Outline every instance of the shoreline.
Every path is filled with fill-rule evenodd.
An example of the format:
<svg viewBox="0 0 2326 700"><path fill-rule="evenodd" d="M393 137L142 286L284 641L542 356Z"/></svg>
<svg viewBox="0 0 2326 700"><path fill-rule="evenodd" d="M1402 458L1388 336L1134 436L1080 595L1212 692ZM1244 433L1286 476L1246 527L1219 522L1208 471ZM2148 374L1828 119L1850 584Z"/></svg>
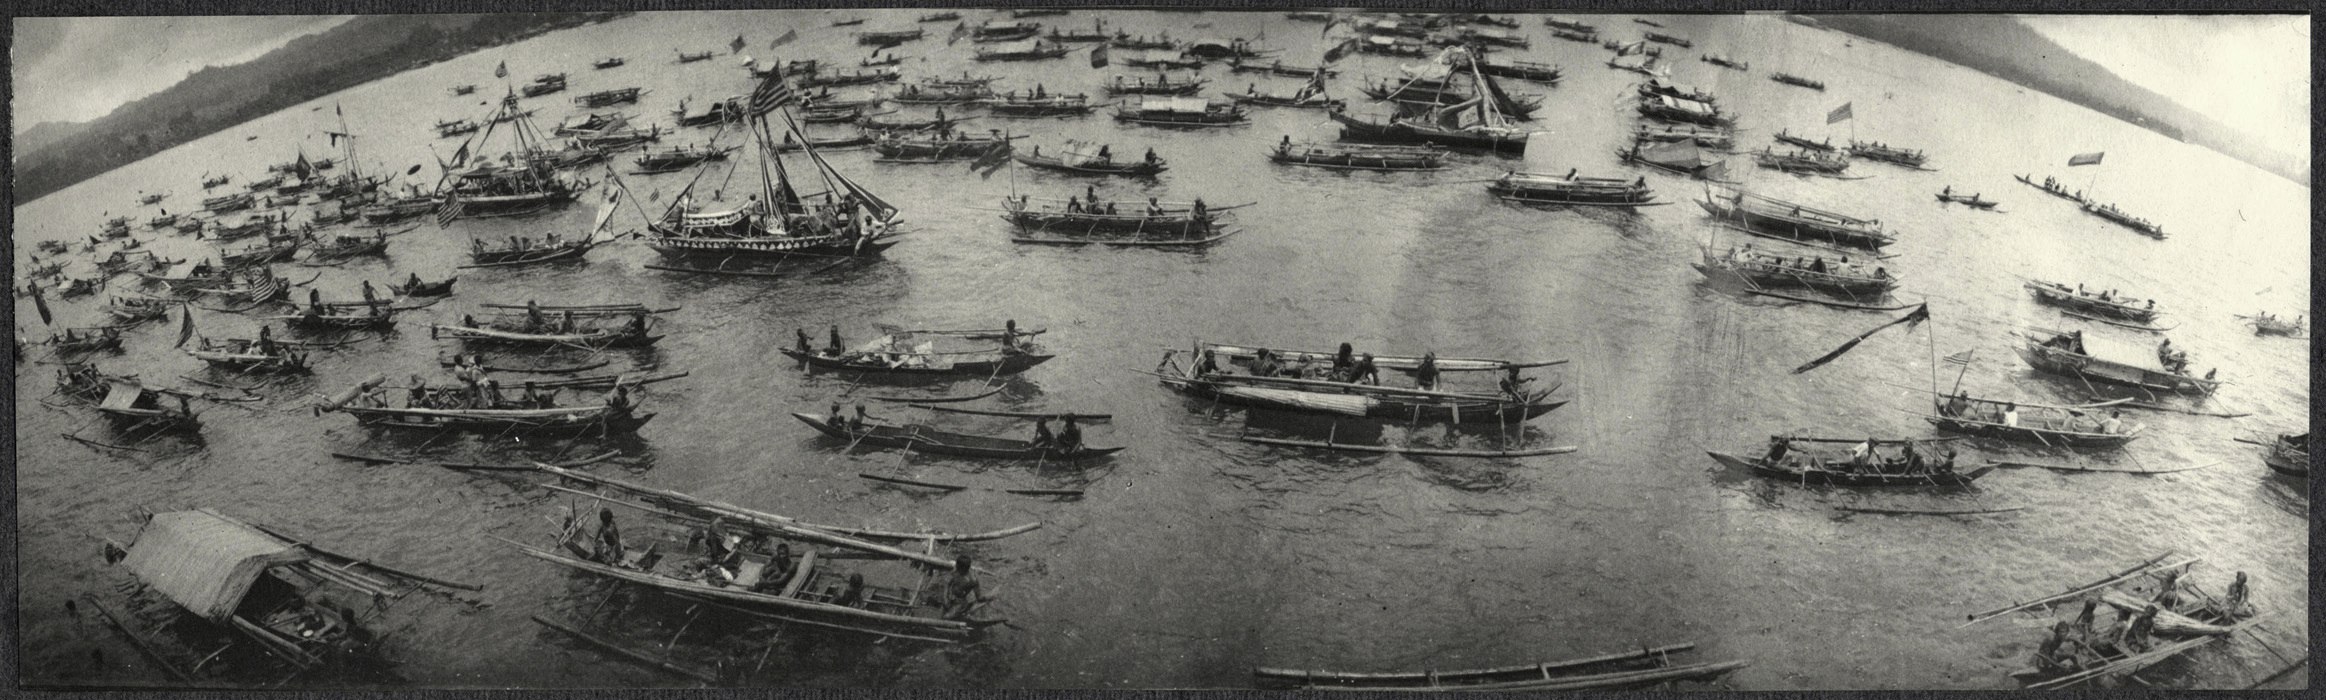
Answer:
<svg viewBox="0 0 2326 700"><path fill-rule="evenodd" d="M321 33L304 36L248 62L204 69L161 91L126 104L39 149L22 153L14 164L17 206L22 206L160 153L322 97L413 70L563 29L614 21L633 12L516 13L474 13L452 17L472 18L468 26L444 30L435 25L443 16L374 15L360 17ZM346 56L342 66L296 75L305 53L355 37L385 30L399 30L402 38L370 52ZM235 105L218 97L239 92L260 95L255 99ZM224 104L208 117L199 116L196 108L171 106L187 102L207 107ZM504 16L518 26L492 26L480 20ZM287 70L296 73L289 78L270 78L267 73ZM289 84L296 88L277 93L266 86Z"/></svg>

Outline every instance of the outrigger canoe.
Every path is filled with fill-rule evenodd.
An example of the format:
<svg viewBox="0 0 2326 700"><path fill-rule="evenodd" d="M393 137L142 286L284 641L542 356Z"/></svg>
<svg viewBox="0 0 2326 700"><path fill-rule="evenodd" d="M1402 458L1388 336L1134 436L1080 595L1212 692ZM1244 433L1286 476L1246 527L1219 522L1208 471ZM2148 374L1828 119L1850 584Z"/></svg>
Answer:
<svg viewBox="0 0 2326 700"><path fill-rule="evenodd" d="M1103 457L1122 451L1124 447L1083 447L1070 452L1047 446L1037 447L1030 441L946 432L919 425L892 425L865 423L859 427L843 424L837 426L829 415L794 412L793 417L827 435L841 440L878 446L907 448L918 452L977 458L1036 460L1051 462L1081 461Z"/></svg>

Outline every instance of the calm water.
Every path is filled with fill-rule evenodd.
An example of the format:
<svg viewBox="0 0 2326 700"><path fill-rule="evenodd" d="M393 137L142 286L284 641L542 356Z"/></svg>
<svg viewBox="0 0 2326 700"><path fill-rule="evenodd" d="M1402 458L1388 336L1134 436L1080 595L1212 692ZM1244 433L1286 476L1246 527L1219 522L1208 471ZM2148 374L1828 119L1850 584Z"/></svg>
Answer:
<svg viewBox="0 0 2326 700"><path fill-rule="evenodd" d="M979 120L1053 149L1066 138L1104 139L1126 154L1153 147L1173 168L1155 181L1100 181L1107 196L1259 203L1238 212L1242 234L1201 253L1013 246L992 207L1012 190L1062 197L1086 181L1024 171L980 180L956 165L875 165L868 150L833 154L834 164L904 208L913 232L880 263L798 279L706 278L647 270L653 252L624 243L562 268L460 271L459 296L415 314L388 340L317 353L316 377L279 387L256 409L207 404L204 450L158 441L145 453L103 453L56 436L75 430L106 436L92 409L44 407L53 367L18 368L18 473L26 676L36 682L158 683L167 678L93 618L67 618L60 601L86 591L125 605L130 577L101 563L97 538L132 536L131 509L217 508L391 563L488 587L459 601L409 598L390 619L400 683L416 686L636 686L674 683L529 622L528 614L586 615L607 586L515 554L486 534L543 542L561 497L490 476L331 459L340 450L483 462L593 454L610 444L544 445L376 434L304 404L378 372L431 376L449 348L419 331L490 300L638 301L683 307L654 351L609 356L615 369L693 372L650 393L657 419L600 472L817 521L981 531L1039 520L1041 530L969 549L995 570L1012 628L960 649L918 649L786 632L757 684L1045 687L1245 687L1250 665L1383 669L1513 664L1692 639L1706 658L1753 662L1721 683L1736 688L2005 688L2040 637L2033 621L1955 629L1962 615L2090 579L2169 549L2206 557L2197 580L2218 591L2236 569L2251 572L2264 629L2142 674L2153 683L2236 688L2282 665L2266 647L2293 652L2306 641L2306 485L2273 478L2237 436L2307 423L2307 341L2255 338L2230 315L2307 306L2308 190L2241 163L1934 59L1765 17L1663 17L1670 30L1755 66L1727 72L1674 47L1676 79L1710 88L1747 119L1739 146L1756 147L1780 127L1848 139L1851 124L1823 127L1822 114L1851 101L1858 136L1926 148L1938 173L1860 161L1850 182L1750 173L1751 188L1886 220L1908 302L1929 298L1935 322L1882 336L1806 376L1788 370L1888 316L1751 298L1708 287L1689 266L1702 242L1728 243L1688 200L1698 184L1647 173L1670 205L1629 213L1504 207L1479 185L1517 162L1472 156L1433 176L1273 167L1262 154L1279 137L1329 139L1335 128L1317 112L1258 109L1249 127L1189 133L1117 126L1102 114L1073 120ZM331 152L321 133L342 105L366 169L397 172L458 147L433 137L432 121L483 114L504 59L517 83L541 72L570 72L572 91L529 101L544 128L572 112L570 95L628 85L652 91L631 112L662 123L679 98L716 99L751 89L735 55L680 66L671 50L714 50L744 32L759 60L864 56L829 20L861 13L867 30L911 27L919 11L649 14L548 35L394 76L216 134L16 209L18 271L34 239L82 237L145 191L172 191L168 209L193 208L205 171L249 179L267 164ZM2232 381L2207 407L2254 414L2239 421L2141 411L2147 434L2121 453L2078 455L2012 444L1967 443L1978 454L2138 469L2217 465L2162 477L2002 470L1962 493L1801 489L1719 469L1703 451L1756 449L1768 433L1923 435L1931 429L1914 415L1935 355L1977 350L1964 384L1979 394L2067 402L2083 389L2032 374L2009 353L2014 328L2075 325L2019 291L2018 275L2077 281L2160 297L2194 363ZM1581 447L1571 455L1500 461L1312 453L1237 442L1245 415L1180 398L1135 373L1192 339L1574 361L1559 373L1575 403L1530 424L1529 441ZM807 376L767 351L800 327L988 327L1004 318L1043 328L1059 358L1014 380L988 407L1113 412L1089 440L1131 449L1082 471L840 449L789 418L848 391L846 377ZM1633 121L1623 100L1635 75L1601 67L1606 50L1559 40L1525 16L1534 49L1499 54L1564 64L1568 79L1547 91L1540 123L1563 144L1553 164L1630 177L1612 157ZM427 226L394 239L389 260L281 272L347 299L358 281L453 275L469 240L587 226L578 207L548 218ZM1042 19L1190 38L1260 34L1291 63L1316 64L1318 25L1259 14L1106 11ZM1008 76L1003 87L1093 92L1109 74L1083 59L977 65L933 23L932 38L902 46L908 78L970 71ZM2050 172L2167 226L2171 240L2141 238L2009 179ZM203 370L160 324L134 331L106 368L163 380ZM1062 503L976 490L943 496L872 485L859 471L985 487L1087 488L1087 497ZM681 653L753 663L767 635L730 629L722 638L689 631ZM1834 517L1841 506L2026 509L1973 519ZM637 607L621 618L640 644L662 644L683 610ZM1343 62L1333 93L1355 98L1361 75L1392 75L1397 61L1361 55ZM1947 185L2003 201L2001 214L1937 205L1930 195ZM256 320L202 312L203 334L248 337ZM1209 67L1215 90L1298 85ZM102 298L58 304L59 324L99 324ZM624 176L637 194L674 194L689 175ZM1351 434L1355 427L1262 415L1262 427ZM924 419L964 430L1017 431L1024 425L950 415ZM152 244L168 256L205 255L206 244L169 234ZM1824 94L1769 82L1771 69L1824 79ZM1380 439L1437 441L1443 428L1386 426ZM2069 154L2106 150L2106 166L2066 171ZM1599 16L1603 32L1637 35L1627 16ZM20 298L19 332L45 337ZM588 60L627 55L627 67L595 72ZM766 42L793 27L803 39L771 52ZM447 97L457 82L485 85L472 97Z"/></svg>

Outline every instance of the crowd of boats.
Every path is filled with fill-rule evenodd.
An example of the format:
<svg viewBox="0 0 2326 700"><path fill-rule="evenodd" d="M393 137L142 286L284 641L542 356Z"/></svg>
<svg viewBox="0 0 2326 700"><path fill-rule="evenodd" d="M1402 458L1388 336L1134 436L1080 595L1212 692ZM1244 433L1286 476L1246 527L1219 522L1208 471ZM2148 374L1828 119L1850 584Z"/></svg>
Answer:
<svg viewBox="0 0 2326 700"><path fill-rule="evenodd" d="M45 343L59 360L56 395L93 406L114 423L117 442L67 434L101 449L130 449L167 434L199 444L198 404L264 402L265 377L311 372L312 354L366 341L405 315L451 297L456 280L418 278L337 301L276 271L275 263L328 266L357 255L384 255L404 221L533 216L590 200L600 208L587 231L469 242L467 269L542 266L581 260L592 248L633 236L664 258L650 269L709 275L800 276L875 260L902 236L900 210L828 163L823 151L870 147L884 164L969 163L973 171L1018 166L1099 179L1061 197L1014 193L995 207L1023 244L1194 247L1225 240L1239 204L1102 195L1103 178L1153 178L1170 164L1150 147L1136 157L1099 141L1033 144L1007 129L967 130L963 109L1001 118L1078 118L1105 105L1039 83L1002 90L999 76L919 76L877 52L850 70L820 60L751 65L752 93L692 109L681 99L669 128L612 112L583 112L543 132L522 101L566 90L567 73L544 74L492 102L486 115L437 123L440 137L465 137L432 192L360 173L344 119L333 137L348 149L338 163L297 156L240 192L206 197L199 212L157 215L147 226L219 242L215 257L165 261L144 250L128 217L111 218L86 247L106 278L65 279L66 241L41 241L27 290L47 323L49 297L78 298L123 278L136 288L108 300L115 325L63 328ZM1187 41L1025 21L1050 11L1020 11L951 32L972 40L977 61L1055 60L1088 45L1092 63L1157 70L1099 82L1124 126L1200 129L1248 124L1247 108L1319 108L1341 127L1339 142L1277 140L1262 151L1275 165L1429 173L1457 156L1541 154L1549 134L1524 125L1546 99L1510 92L1502 79L1556 86L1558 67L1496 55L1530 46L1509 18L1477 14L1290 13L1351 30L1316 66L1287 66L1254 40ZM823 525L589 473L583 462L446 465L596 499L513 551L555 566L661 592L705 611L932 644L968 640L1004 624L974 560L938 546L1003 538L1039 524L968 536ZM1335 426L1323 438L1244 433L1238 439L1271 447L1490 458L1556 455L1576 448L1531 444L1524 424L1569 403L1557 379L1525 375L1566 361L1439 357L1434 351L1362 352L1200 342L1165 354L1150 376L1196 402L1323 416ZM592 356L651 346L674 330L666 309L636 303L558 304L508 300L428 322L430 337L458 345L447 379L370 377L311 406L381 430L464 431L520 440L610 438L643 429L650 386L687 373L581 375L608 362L548 368L495 362L574 349ZM1734 152L1736 119L1711 92L1670 82L1655 61L1688 38L1652 31L1637 41L1606 40L1611 66L1649 76L1630 91L1639 120L1617 161L1706 181L1698 205L1724 229L1764 240L1704 245L1696 270L1754 293L1869 311L1928 307L1883 306L1903 281L1885 247L1899 237L1879 220L1755 193L1732 178L1716 154ZM390 600L416 589L476 587L378 565L211 510L153 514L108 555L180 605L304 670L363 655L377 639L364 630ZM999 393L997 379L1033 370L1052 357L1012 320L991 329L880 329L870 340L849 346L835 324L820 344L803 327L783 356L812 372L982 384L964 396L874 397L880 416L863 403L791 414L842 452L869 445L933 455L1052 464L1103 460L1125 448L1088 444L1082 430L1112 418L1104 413L992 411L958 406ZM2210 396L2225 382L2165 340L2153 350L2078 330L2030 329L2015 350L2032 369L2084 383L2128 387L2142 396L2055 406L1932 386L1927 421L1943 432L2069 449L2119 449L2147 432L2124 409L2179 411L2160 396ZM2214 600L2154 562L2081 591L2083 615L2053 631L2028 678L2041 688L2126 673L2249 624L2245 578ZM1760 454L1710 453L1715 462L1781 481L1847 487L1961 487L2016 461L1959 461L1958 438L1774 436ZM1614 688L1716 678L1745 662L1674 663L1678 644L1581 659L1477 670L1385 673L1255 669L1259 683L1311 688L1533 690ZM1663 205L1645 177L1574 170L1511 170L1485 184L1488 197L1527 206L1636 208ZM176 346L213 368L197 391L101 370L90 358L178 309ZM1923 151L1868 140L1840 146L1782 131L1752 155L1761 168L1839 177L1856 157L1927 170ZM2157 300L2030 279L2034 300L2104 327L2162 334ZM1328 93L1333 64L1353 51L1433 59L1362 88L1390 114L1364 117ZM535 620L655 669L717 683L737 670L708 668L578 621ZM609 165L598 183L575 173L635 150L635 177L693 172L693 179L651 214ZM1256 81L1218 101L1200 97L1206 79L1168 75L1216 61L1236 72L1302 80L1292 93L1263 92ZM1443 441L1382 445L1338 433L1339 420L1446 425ZM196 678L217 654L178 658L107 610L107 617L181 679ZM748 162L758 174L742 202L696 190L706 174ZM196 332L195 310L260 319L255 338L212 338ZM2307 435L2268 440L2269 468L2306 479ZM2154 236L2162 228L2025 176L2021 180ZM584 110L638 102L653 90L625 86L575 97ZM855 33L880 51L930 36L919 28ZM1598 27L1556 17L1544 20L1558 38L1598 42ZM2248 319L2259 334L2302 335L2304 323L2263 314ZM610 230L625 199L646 223L643 232ZM1991 210L1995 202L1946 188L1937 199ZM933 106L929 119L896 118L887 104ZM864 474L885 483L943 490L967 487ZM2095 603L2120 611L2112 628L2091 619ZM834 96L833 86L884 89L866 98ZM982 430L938 424L938 417L1012 427ZM1774 81L1825 90L1824 83L1777 72ZM1454 426L1494 427L1491 441L1456 433ZM1705 62L1745 71L1750 65L1708 52ZM358 613L346 592L383 603ZM369 462L414 462L395 456L338 455ZM814 125L854 127L854 134L810 133ZM1074 496L1073 490L1021 489L1022 495ZM655 145L708 131L699 144ZM204 176L206 194L232 178ZM712 57L678 50L681 64Z"/></svg>

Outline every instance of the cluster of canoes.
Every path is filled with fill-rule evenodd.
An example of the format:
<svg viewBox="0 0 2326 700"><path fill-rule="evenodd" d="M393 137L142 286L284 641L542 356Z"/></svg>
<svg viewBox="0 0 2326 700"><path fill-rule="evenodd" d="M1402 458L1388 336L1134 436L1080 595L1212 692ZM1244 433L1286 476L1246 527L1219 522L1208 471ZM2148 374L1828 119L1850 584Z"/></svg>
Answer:
<svg viewBox="0 0 2326 700"><path fill-rule="evenodd" d="M518 141L505 158L448 163L444 187L398 195L356 172L320 177L333 163L299 157L243 191L204 200L209 222L166 212L148 225L255 242L190 265L138 250L127 217L111 218L92 241L128 239L97 264L169 293L111 298L115 326L65 329L52 343L60 355L119 348L123 329L182 308L259 315L303 337L214 338L197 334L186 310L177 341L223 380L309 372L313 355L392 327L398 316L450 294L453 281L411 278L382 295L364 281L359 299L288 301L295 284L268 266L308 249L313 265L386 252L390 234L316 236L323 226L542 214L602 191L601 209L588 233L470 241L470 267L493 268L576 260L598 245L627 186L578 180L567 172L636 149L634 174L656 176L797 151L833 186L820 199L799 196L783 169L762 167L759 195L726 209L687 186L639 237L672 260L718 260L716 267L649 266L688 273L741 274L728 260L845 262L875 256L894 242L895 208L830 167L818 150L869 147L883 163L1017 164L1075 176L1152 178L1170 167L1151 147L1135 158L1099 141L1033 144L1005 129L968 130L946 107L1011 118L1078 118L1108 105L1042 85L1002 90L995 76L917 76L877 53L852 68L816 60L750 67L759 91L672 113L678 128L633 125L623 113L584 112L543 133L518 100L567 90L567 74L542 74L476 118L437 123L441 137L469 136L459 153L501 132ZM1340 142L1277 141L1264 155L1274 164L1335 169L1436 172L1455 154L1522 155L1548 146L1547 132L1524 126L1545 100L1505 89L1504 80L1556 86L1559 67L1492 54L1528 45L1507 18L1465 14L1295 17L1350 22L1359 34L1313 66L1287 65L1249 40L1194 42L1023 22L1031 11L957 30L981 61L1043 60L1101 42L1122 65L1157 72L1096 82L1122 125L1205 129L1249 123L1248 107L1323 109L1341 127ZM939 547L1003 538L1040 525L963 536L818 524L581 471L582 463L440 466L511 475L545 491L591 496L594 507L565 509L545 537L506 544L536 561L671 595L702 611L929 643L963 642L1001 623L974 559ZM1523 373L1566 362L1302 349L1200 342L1166 354L1149 375L1207 411L1222 403L1246 409L1244 441L1272 447L1491 458L1563 454L1577 448L1528 445L1525 424L1567 404L1558 381ZM430 336L460 345L447 380L369 378L311 405L381 430L460 431L529 440L622 437L649 423L647 386L686 375L579 374L607 363L542 369L516 359L569 350L591 357L651 346L666 335L665 310L634 303L548 305L499 303L429 324ZM107 553L174 601L300 668L318 668L374 651L361 601L391 602L421 588L475 589L335 552L213 510L152 514L133 541ZM1013 321L996 330L891 330L850 346L835 325L823 344L803 330L782 355L816 373L985 383L972 395L809 407L790 414L842 452L866 446L929 455L1079 466L1126 449L1086 443L1083 428L1112 419L1105 413L990 411L948 405L998 394L996 382L1054 359ZM1800 290L1836 297L1818 303L1870 309L1901 283L1881 249L1898 238L1881 221L1732 188L1707 188L1697 205L1733 230L1800 248L1704 245L1697 270L1776 297ZM2117 589L2176 568L2150 566L2082 591L2119 612L2116 626L2096 625L2091 611L2055 630L2030 676L2042 688L2135 669L2246 625L2244 577L2219 601L2170 576L2149 593ZM1381 673L1255 668L1260 684L1314 689L1561 690L1623 688L1716 677L1745 662L1674 662L1690 643L1578 659L1483 669ZM1960 439L1776 436L1757 454L1710 453L1721 464L1804 485L1961 487L2013 462L1961 458ZM1104 195L1092 184L1061 199L1013 193L998 207L1018 243L1051 245L1202 246L1230 237L1236 205ZM1649 76L1629 93L1639 119L1620 161L1731 186L1717 153L1733 149L1736 119L1711 92L1669 81L1654 63L1666 46L1694 47L1681 36L1647 31L1641 42L1611 42L1612 66ZM2147 432L2121 415L2132 399L2059 406L1969 395L1934 393L1925 420L1948 433L2064 448L2119 448ZM2127 348L2075 331L2036 330L2016 350L2036 371L2161 394L2209 395L2223 382L2191 372L2184 350ZM163 387L77 361L58 370L57 393L93 405L127 434L199 434L195 403L258 401L252 386L235 397ZM1486 184L1486 195L1516 205L1632 208L1661 205L1646 178L1512 170ZM1839 176L1855 156L1920 168L1928 156L1914 149L1852 139L1846 148L1781 131L1755 162L1785 172ZM2030 280L2036 300L2108 325L2158 332L2156 301ZM1423 70L1368 81L1362 91L1392 113L1361 116L1327 92L1333 62L1352 51L1428 58ZM535 620L652 667L716 683L732 676L571 621ZM1292 92L1228 89L1222 102L1199 97L1209 81L1167 74L1224 59L1232 72L1302 81ZM1442 443L1375 444L1342 439L1341 422L1446 426ZM313 219L294 230L285 211L228 224L214 217L274 203L261 194L316 196ZM2273 439L2265 461L2277 472L2307 476L2307 435ZM587 110L638 103L650 90L621 86L574 97ZM2130 227L2161 229L2045 180L2040 187ZM1272 412L1325 418L1324 435L1273 434ZM860 44L888 49L927 36L921 29L857 32ZM2300 335L2303 321L2251 316L2257 334ZM1558 37L1596 42L1595 26L1547 18ZM700 144L653 145L690 127L715 130ZM198 676L217 654L197 652L171 672ZM1991 209L1995 202L1947 188L1938 200ZM894 117L890 104L933 106L933 119ZM1493 445L1458 435L1458 426L1499 428ZM94 283L59 282L59 296L93 294ZM871 97L835 97L830 87L874 86ZM717 143L725 133L749 133L752 149ZM878 481L928 488L962 488L867 474ZM1823 90L1819 82L1778 72L1775 81ZM159 646L106 611L145 650ZM810 133L810 125L847 125L853 133ZM1745 64L1707 53L1706 62L1743 71ZM716 55L679 51L681 64ZM340 455L372 463L408 458Z"/></svg>

